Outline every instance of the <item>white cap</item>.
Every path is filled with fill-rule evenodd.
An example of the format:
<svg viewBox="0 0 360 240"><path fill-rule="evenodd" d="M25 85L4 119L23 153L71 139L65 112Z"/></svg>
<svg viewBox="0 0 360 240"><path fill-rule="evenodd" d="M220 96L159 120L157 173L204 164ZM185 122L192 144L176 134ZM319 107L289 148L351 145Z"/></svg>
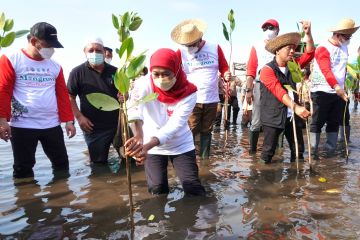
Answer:
<svg viewBox="0 0 360 240"><path fill-rule="evenodd" d="M93 38L88 38L85 42L84 47L85 47L89 44L90 44L94 43L99 44L103 46L104 46L102 39L99 37L91 37Z"/></svg>

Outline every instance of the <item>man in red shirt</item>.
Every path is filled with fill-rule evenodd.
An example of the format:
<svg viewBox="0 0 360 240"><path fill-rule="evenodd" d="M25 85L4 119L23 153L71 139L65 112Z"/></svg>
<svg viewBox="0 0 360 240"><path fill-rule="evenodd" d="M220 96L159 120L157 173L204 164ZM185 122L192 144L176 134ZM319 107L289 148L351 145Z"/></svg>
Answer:
<svg viewBox="0 0 360 240"><path fill-rule="evenodd" d="M14 158L13 175L16 178L25 178L34 176L33 169L35 162L35 153L38 142L40 141L45 153L50 160L54 170L68 169L69 165L67 152L65 146L63 134L60 124L62 122L66 122L65 128L68 136L71 138L76 134L76 130L73 124L74 117L72 112L68 93L66 87L62 68L58 63L51 59L54 52L54 48L63 48L57 38L57 31L53 26L45 22L39 22L32 27L28 36L28 43L27 47L10 56L3 55L0 60L0 138L6 141L11 140ZM11 121L9 125L7 121Z"/></svg>

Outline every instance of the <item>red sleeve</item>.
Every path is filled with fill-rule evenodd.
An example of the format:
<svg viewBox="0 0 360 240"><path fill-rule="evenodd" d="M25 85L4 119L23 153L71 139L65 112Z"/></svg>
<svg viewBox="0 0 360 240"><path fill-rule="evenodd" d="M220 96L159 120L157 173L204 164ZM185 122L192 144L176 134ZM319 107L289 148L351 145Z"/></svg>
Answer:
<svg viewBox="0 0 360 240"><path fill-rule="evenodd" d="M65 81L62 68L61 69L57 78L55 87L57 102L59 114L60 121L63 122L72 121L74 120L74 116L71 107L70 100L67 88L66 87Z"/></svg>
<svg viewBox="0 0 360 240"><path fill-rule="evenodd" d="M296 59L296 63L297 62L299 63L301 68L303 68L311 62L314 57L315 53L315 51L310 51L312 52L304 52L300 57Z"/></svg>
<svg viewBox="0 0 360 240"><path fill-rule="evenodd" d="M330 53L328 51L325 47L320 47L316 49L315 54L315 58L318 64L321 71L329 85L330 85L333 89L334 85L338 84L338 83L331 69Z"/></svg>
<svg viewBox="0 0 360 240"><path fill-rule="evenodd" d="M270 92L281 102L284 95L287 94L286 90L281 86L280 82L277 78L273 70L269 66L265 65L262 69L260 73L260 79Z"/></svg>
<svg viewBox="0 0 360 240"><path fill-rule="evenodd" d="M249 58L247 64L247 71L246 75L249 76L253 77L255 80L256 74L257 76L258 60L256 50L253 46L251 49Z"/></svg>
<svg viewBox="0 0 360 240"><path fill-rule="evenodd" d="M176 52L177 55L181 62L182 62L181 52L179 48Z"/></svg>
<svg viewBox="0 0 360 240"><path fill-rule="evenodd" d="M220 72L222 77L223 77L225 72L229 71L229 67L226 59L222 50L220 46L218 44L218 51L219 67L219 72Z"/></svg>
<svg viewBox="0 0 360 240"><path fill-rule="evenodd" d="M14 86L16 78L16 75L13 67L11 63L8 58L4 55L2 55L0 59L0 118L6 118L8 122L9 120L10 122L11 112L11 100L13 93Z"/></svg>

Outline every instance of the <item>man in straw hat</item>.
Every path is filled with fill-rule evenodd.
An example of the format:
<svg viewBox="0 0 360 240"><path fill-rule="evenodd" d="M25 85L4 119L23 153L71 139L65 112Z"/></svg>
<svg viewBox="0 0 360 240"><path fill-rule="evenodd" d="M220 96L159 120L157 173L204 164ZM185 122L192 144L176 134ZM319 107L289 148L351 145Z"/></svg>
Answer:
<svg viewBox="0 0 360 240"><path fill-rule="evenodd" d="M286 90L285 85L289 85L296 90L296 85L292 80L291 75L287 67L287 63L294 58L295 50L300 43L301 37L299 33L294 32L281 35L273 39L269 40L264 48L275 55L274 59L263 67L260 74L261 86L261 114L260 116L263 127L264 137L261 159L266 163L270 163L275 152L278 137L283 130L284 134L289 144L291 152L291 161L295 161L295 141L293 135L292 123L290 121L293 111L300 117L305 119L310 116L310 112L304 107L297 104L297 96L292 92ZM311 24L307 21L301 21L306 37L306 45L305 52L301 57L294 59L303 69L313 58L315 49L311 33ZM301 126L296 126L300 154L299 157L301 158L304 151L304 145Z"/></svg>
<svg viewBox="0 0 360 240"><path fill-rule="evenodd" d="M252 117L250 129L249 134L250 147L249 154L255 154L257 149L257 144L259 136L261 126L260 115L261 110L260 107L260 80L258 76L258 72L265 64L269 62L273 59L274 55L265 49L265 44L270 40L274 38L278 35L279 31L279 23L274 19L269 19L263 23L261 27L264 33L264 37L262 41L255 43L251 49L250 55L247 64L247 70L246 77L247 75L246 90L246 103L252 106Z"/></svg>
<svg viewBox="0 0 360 240"><path fill-rule="evenodd" d="M316 158L318 158L318 147L320 139L321 128L326 124L326 141L325 148L327 154L332 155L336 149L337 137L343 109L342 105L349 99L344 90L344 85L346 73L346 67L348 59L348 45L352 36L360 26L355 27L355 22L351 19L343 19L334 27L330 29L332 36L326 41L318 46L315 53L315 59L312 77L311 97L313 102L313 114L310 128L313 152Z"/></svg>
<svg viewBox="0 0 360 240"><path fill-rule="evenodd" d="M198 90L197 95L197 103L192 113L189 118L189 125L194 137L200 132L200 156L203 158L208 158L210 153L211 135L213 123L216 117L217 105L219 101L218 76L216 75L220 72L225 81L229 81L231 77L228 64L221 48L218 44L212 44L202 39L207 25L202 20L196 19L189 19L178 24L171 32L171 39L183 47L176 52L182 61L183 67L189 81L196 85Z"/></svg>

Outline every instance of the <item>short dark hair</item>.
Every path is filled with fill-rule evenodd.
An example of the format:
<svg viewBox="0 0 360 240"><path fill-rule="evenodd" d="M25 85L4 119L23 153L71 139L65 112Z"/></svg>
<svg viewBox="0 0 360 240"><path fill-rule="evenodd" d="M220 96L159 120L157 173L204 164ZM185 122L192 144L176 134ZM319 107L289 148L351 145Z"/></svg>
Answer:
<svg viewBox="0 0 360 240"><path fill-rule="evenodd" d="M108 47L104 47L104 50L107 51L111 52L112 54L113 51L114 50Z"/></svg>

